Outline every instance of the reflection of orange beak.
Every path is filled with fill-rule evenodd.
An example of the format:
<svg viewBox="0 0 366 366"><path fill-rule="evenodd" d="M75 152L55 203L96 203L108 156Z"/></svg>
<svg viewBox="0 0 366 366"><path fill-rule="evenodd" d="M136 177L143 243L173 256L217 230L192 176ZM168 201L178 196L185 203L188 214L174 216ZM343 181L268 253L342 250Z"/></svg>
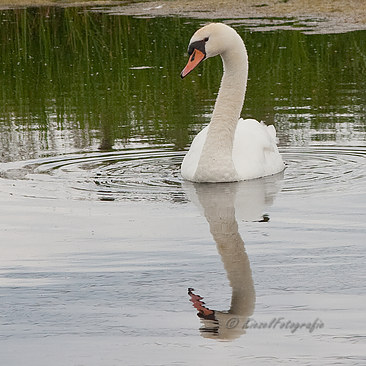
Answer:
<svg viewBox="0 0 366 366"><path fill-rule="evenodd" d="M193 304L193 306L197 309L199 313L196 315L201 314L198 316L205 318L210 319L210 316L214 316L215 311L210 309L206 307L204 302L200 300L204 300L203 299L200 295L197 295L193 293L194 289L189 287L188 291L188 295L189 294L191 298L190 300Z"/></svg>
<svg viewBox="0 0 366 366"><path fill-rule="evenodd" d="M190 57L188 62L184 69L182 70L181 74L181 78L183 78L189 74L205 57L205 54L201 51L195 48L191 56Z"/></svg>

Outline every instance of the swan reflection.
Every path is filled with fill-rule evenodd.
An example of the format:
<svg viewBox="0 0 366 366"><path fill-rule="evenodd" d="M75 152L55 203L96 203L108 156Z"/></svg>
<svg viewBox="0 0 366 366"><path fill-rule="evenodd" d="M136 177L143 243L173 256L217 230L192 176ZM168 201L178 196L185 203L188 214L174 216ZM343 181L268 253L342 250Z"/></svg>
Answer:
<svg viewBox="0 0 366 366"><path fill-rule="evenodd" d="M207 184L184 183L183 187L189 199L201 209L209 224L210 230L224 265L232 291L230 308L226 311L221 311L208 308L200 295L194 293L193 287L188 289L190 300L198 311L197 315L200 319L202 324L200 330L202 337L221 339L234 339L245 333L247 320L253 313L255 305L255 291L249 259L245 249L244 242L238 231L238 221L269 221L269 216L264 214L264 209L272 204L276 195L282 187L283 173L277 175L256 180L233 183Z"/></svg>

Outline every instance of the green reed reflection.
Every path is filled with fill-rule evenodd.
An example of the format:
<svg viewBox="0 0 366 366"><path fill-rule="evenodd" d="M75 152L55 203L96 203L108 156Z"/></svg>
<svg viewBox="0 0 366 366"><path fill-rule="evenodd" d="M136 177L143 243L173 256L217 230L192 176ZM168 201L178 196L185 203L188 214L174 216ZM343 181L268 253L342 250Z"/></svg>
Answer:
<svg viewBox="0 0 366 366"><path fill-rule="evenodd" d="M187 80L180 80L179 74L186 61L185 49L192 34L201 22L178 18L141 19L95 12L80 8L64 8L44 7L2 11L0 15L0 98L0 136L1 160L8 160L94 148L109 149L117 142L126 142L132 139L145 140L152 144L165 142L174 144L178 148L184 148L195 134L209 118L221 77L220 59L210 60ZM284 143L297 143L293 130L312 131L312 140L335 140L340 124L352 133L365 133L365 84L366 58L365 31L338 35L326 35L308 36L296 31L286 31L250 33L239 27L239 31L246 42L250 59L250 78L243 116L250 116L276 124Z"/></svg>

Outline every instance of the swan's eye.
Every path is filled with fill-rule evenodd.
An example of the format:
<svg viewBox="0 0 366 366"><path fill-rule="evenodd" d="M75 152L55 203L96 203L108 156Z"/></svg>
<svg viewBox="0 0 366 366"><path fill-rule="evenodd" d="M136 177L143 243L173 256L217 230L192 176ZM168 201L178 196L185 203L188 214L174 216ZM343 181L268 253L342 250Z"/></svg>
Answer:
<svg viewBox="0 0 366 366"><path fill-rule="evenodd" d="M204 38L204 42L207 42L209 39L209 37L205 37L207 38Z"/></svg>

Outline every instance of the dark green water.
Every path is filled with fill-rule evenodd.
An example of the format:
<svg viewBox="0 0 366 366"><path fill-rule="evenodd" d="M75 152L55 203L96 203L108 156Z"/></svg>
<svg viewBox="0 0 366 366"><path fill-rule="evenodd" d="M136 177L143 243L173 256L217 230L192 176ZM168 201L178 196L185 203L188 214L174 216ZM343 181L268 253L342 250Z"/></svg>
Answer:
<svg viewBox="0 0 366 366"><path fill-rule="evenodd" d="M221 77L221 62L218 58L210 60L183 82L178 76L186 61L185 51L191 35L199 27L200 21L177 18L142 19L92 12L77 8L36 8L2 11L0 15L0 146L2 162L83 150L106 149L135 140L156 144L167 143L178 149L184 149L194 136L209 119ZM305 35L298 31L250 32L240 26L236 28L245 40L250 58L250 73L246 100L242 115L275 124L281 140L281 146L296 146L317 143L358 145L365 140L366 62L365 32L329 35Z"/></svg>
<svg viewBox="0 0 366 366"><path fill-rule="evenodd" d="M241 25L235 26L247 44L250 66L247 96L242 114L277 126L280 151L287 165L284 175L232 184L190 184L183 181L178 170L184 154L195 134L209 121L222 73L220 58L208 60L184 80L179 76L187 60L186 49L192 34L202 21L175 17L144 19L79 8L43 8L0 11L0 356L5 366L199 365L222 366L263 365L364 365L365 264L366 178L366 32L312 35L294 29L252 33ZM203 307L201 295L208 310L215 313L215 320L198 318L195 312ZM186 290L193 287L196 298L191 302ZM309 323L319 325L310 331Z"/></svg>

